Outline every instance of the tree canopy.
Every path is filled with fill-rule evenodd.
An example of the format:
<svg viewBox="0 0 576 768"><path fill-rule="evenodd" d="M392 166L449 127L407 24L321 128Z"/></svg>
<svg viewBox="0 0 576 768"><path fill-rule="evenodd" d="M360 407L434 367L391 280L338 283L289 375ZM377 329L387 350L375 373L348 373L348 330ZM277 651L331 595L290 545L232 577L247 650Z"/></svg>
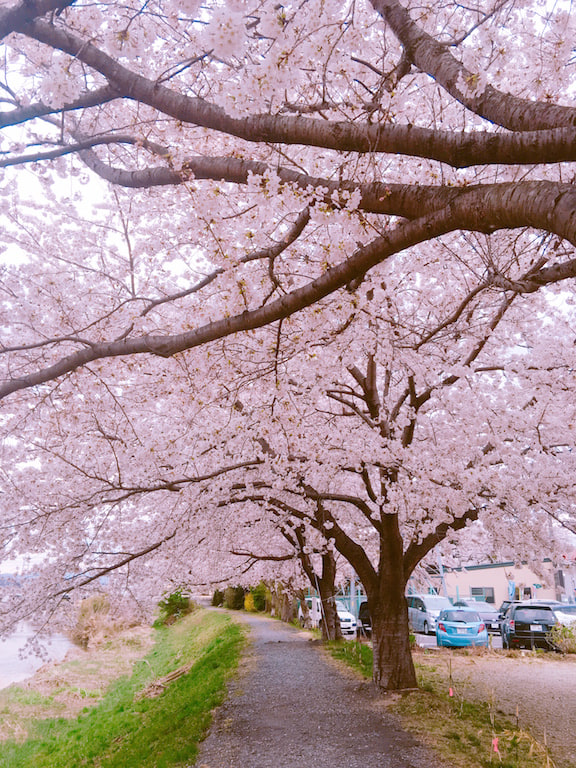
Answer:
<svg viewBox="0 0 576 768"><path fill-rule="evenodd" d="M152 0L141 4L23 0L0 9L0 34L4 48L0 119L1 276L2 523L4 558L27 556L34 572L46 565L40 590L20 603L20 611L51 610L72 588L89 587L107 573L117 588L154 596L169 579L218 579L231 566L227 551L261 575L266 563L293 576L292 553L318 560L331 551L351 562L378 605L393 570L400 596L409 576L434 547L479 519L498 545L533 554L544 518L573 529L573 423L576 107L574 103L574 17L569 0L496 0L486 3L308 0L297 4ZM389 677L387 687L401 687L409 672Z"/></svg>

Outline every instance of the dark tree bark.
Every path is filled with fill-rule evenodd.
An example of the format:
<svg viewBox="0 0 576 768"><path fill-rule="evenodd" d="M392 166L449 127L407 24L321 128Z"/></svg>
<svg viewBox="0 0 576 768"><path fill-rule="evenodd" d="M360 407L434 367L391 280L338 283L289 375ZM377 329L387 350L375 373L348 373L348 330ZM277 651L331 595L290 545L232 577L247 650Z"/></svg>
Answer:
<svg viewBox="0 0 576 768"><path fill-rule="evenodd" d="M322 619L321 623L322 635L322 639L326 641L339 640L342 636L339 618L336 610L335 599L336 590L335 587L336 565L334 556L332 552L322 553L322 569L317 581L320 595L322 610Z"/></svg>
<svg viewBox="0 0 576 768"><path fill-rule="evenodd" d="M305 527L301 526L295 529L284 529L283 534L287 540L294 548L313 591L318 591L320 596L322 617L320 624L323 640L339 640L342 636L340 624L335 605L335 594L336 564L333 552L329 551L323 552L321 556L322 565L319 574L315 569L306 544Z"/></svg>
<svg viewBox="0 0 576 768"><path fill-rule="evenodd" d="M380 539L380 556L377 570L372 566L363 549L349 538L341 529L336 526L335 545L356 571L365 589L372 622L373 667L373 682L384 690L403 690L416 688L417 684L410 644L410 632L405 594L407 578L404 562L403 542L398 525L398 519L395 514L383 515Z"/></svg>
<svg viewBox="0 0 576 768"><path fill-rule="evenodd" d="M368 602L372 623L373 667L373 681L379 686L388 690L410 689L417 686L416 676L410 646L407 604L405 596L406 580L404 568L403 541L399 530L397 517L393 515L385 515L383 521L384 536L381 536L379 566L375 585L371 582L367 594Z"/></svg>

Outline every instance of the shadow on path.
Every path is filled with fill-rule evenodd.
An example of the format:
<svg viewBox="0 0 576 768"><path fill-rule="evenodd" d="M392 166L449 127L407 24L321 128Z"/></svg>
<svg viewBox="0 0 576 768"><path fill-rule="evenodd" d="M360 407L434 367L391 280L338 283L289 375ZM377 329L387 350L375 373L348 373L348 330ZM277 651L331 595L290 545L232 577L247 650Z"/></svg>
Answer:
<svg viewBox="0 0 576 768"><path fill-rule="evenodd" d="M269 618L250 614L241 614L237 617L249 624L251 643L245 668L230 685L228 698L216 714L207 739L201 745L195 768L441 768L436 758L412 737L400 728L394 717L387 712L378 694L352 674L348 675L329 662L309 634Z"/></svg>

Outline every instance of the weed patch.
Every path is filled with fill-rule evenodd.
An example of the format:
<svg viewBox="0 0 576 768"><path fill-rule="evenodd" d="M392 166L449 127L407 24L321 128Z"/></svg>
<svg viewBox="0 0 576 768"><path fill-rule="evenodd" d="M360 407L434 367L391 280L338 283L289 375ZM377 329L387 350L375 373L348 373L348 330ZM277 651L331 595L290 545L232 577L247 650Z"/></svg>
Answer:
<svg viewBox="0 0 576 768"><path fill-rule="evenodd" d="M359 642L341 641L327 643L326 645L332 656L337 659L341 660L361 674L365 678L372 678L372 662L373 658L372 649L364 643Z"/></svg>

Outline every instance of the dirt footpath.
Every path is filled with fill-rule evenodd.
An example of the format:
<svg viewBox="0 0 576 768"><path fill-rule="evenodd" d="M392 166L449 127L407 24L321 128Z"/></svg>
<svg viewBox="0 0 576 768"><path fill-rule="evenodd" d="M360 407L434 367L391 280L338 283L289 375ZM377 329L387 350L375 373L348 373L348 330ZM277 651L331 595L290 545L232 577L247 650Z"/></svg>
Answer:
<svg viewBox="0 0 576 768"><path fill-rule="evenodd" d="M196 768L377 768L450 768L445 762L441 762L413 737L404 731L395 717L381 708L379 695L352 673L346 674L330 662L310 638L310 634L268 618L251 614L239 614L237 618L250 624L251 647L241 674L232 681L228 698L217 711L208 737L201 746Z"/></svg>
<svg viewBox="0 0 576 768"><path fill-rule="evenodd" d="M576 656L561 656L551 653L540 654L529 651L493 652L466 655L446 649L439 649L428 653L419 653L416 658L417 662L434 668L449 688L451 672L454 694L467 699L479 699L493 703L496 716L499 710L515 719L518 711L519 726L525 730L529 730L540 743L547 743L558 766L576 766Z"/></svg>

